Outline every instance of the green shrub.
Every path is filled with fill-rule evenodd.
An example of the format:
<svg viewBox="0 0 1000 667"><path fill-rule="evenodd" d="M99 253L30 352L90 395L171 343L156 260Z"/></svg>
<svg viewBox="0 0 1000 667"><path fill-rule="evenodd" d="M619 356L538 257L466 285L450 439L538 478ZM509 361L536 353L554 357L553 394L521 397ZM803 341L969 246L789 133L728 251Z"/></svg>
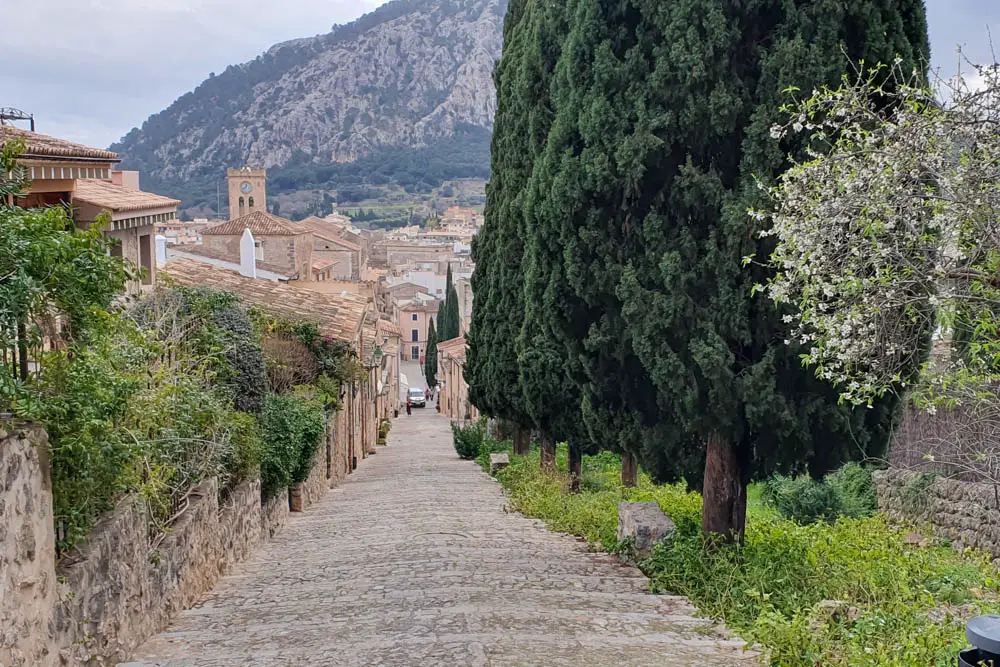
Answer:
<svg viewBox="0 0 1000 667"><path fill-rule="evenodd" d="M462 459L471 460L478 456L486 434L486 418L481 418L475 422L464 425L453 421L451 425L455 450Z"/></svg>
<svg viewBox="0 0 1000 667"><path fill-rule="evenodd" d="M863 466L855 462L850 462L825 478L826 483L837 490L841 500L842 514L848 517L858 517L869 516L878 510L877 497L872 468Z"/></svg>
<svg viewBox="0 0 1000 667"><path fill-rule="evenodd" d="M265 399L261 418L263 445L261 468L262 493L266 499L291 485L305 480L310 472L314 455L324 434L325 414L321 405L315 400L292 394L283 395L269 394Z"/></svg>
<svg viewBox="0 0 1000 667"><path fill-rule="evenodd" d="M837 489L823 482L814 480L808 477L789 477L777 475L763 484L763 501L776 508L781 515L803 524L819 521L833 521L842 514L842 506L840 496Z"/></svg>
<svg viewBox="0 0 1000 667"><path fill-rule="evenodd" d="M854 462L850 462L838 470L828 475L820 482L804 476L795 478L777 475L763 484L763 500L778 511L782 516L804 524L820 521L832 522L840 517L859 517L871 515L878 509L872 471Z"/></svg>

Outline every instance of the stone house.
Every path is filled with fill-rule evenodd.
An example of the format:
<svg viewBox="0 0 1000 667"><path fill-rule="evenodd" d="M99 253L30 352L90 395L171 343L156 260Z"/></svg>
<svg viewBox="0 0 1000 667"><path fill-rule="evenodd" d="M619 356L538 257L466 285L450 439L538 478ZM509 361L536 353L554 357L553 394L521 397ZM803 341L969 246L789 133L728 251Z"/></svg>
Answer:
<svg viewBox="0 0 1000 667"><path fill-rule="evenodd" d="M316 271L314 264L314 238L310 231L294 224L287 220L260 210L210 226L202 231L203 245L208 252L238 263L240 255L240 242L245 229L249 229L255 240L255 257L260 266L267 266L269 270L279 271L286 276L306 281L315 280L317 274L323 274L323 270ZM189 247L184 250L190 253L193 248Z"/></svg>
<svg viewBox="0 0 1000 667"><path fill-rule="evenodd" d="M467 344L464 336L438 344L438 379L440 386L439 402L441 414L453 420L469 420L478 418L479 413L475 406L470 403L468 395L468 386L464 378L464 366L466 359Z"/></svg>
<svg viewBox="0 0 1000 667"><path fill-rule="evenodd" d="M348 238L353 235L343 227L324 219L313 216L292 224L301 229L305 229L311 232L314 241L313 246L313 254L317 261L321 260L331 262L334 266L331 273L331 279L340 280L360 280L364 264L364 258L361 245Z"/></svg>
<svg viewBox="0 0 1000 667"><path fill-rule="evenodd" d="M130 293L150 289L156 284L155 239L155 225L175 220L179 201L140 190L138 172L126 172L113 169L121 160L116 153L71 142L11 126L0 126L0 147L13 140L23 142L25 148L18 162L25 170L30 183L23 199L19 199L19 205L25 208L62 205L71 205L74 220L79 227L88 228L103 213L109 214L110 222L104 233L119 242L112 250L113 254L126 258L143 270L143 279L128 286Z"/></svg>
<svg viewBox="0 0 1000 667"><path fill-rule="evenodd" d="M400 282L402 283L389 284L386 289L389 295L390 300L398 304L409 301L414 298L419 294L430 295L431 293L427 287L410 282Z"/></svg>

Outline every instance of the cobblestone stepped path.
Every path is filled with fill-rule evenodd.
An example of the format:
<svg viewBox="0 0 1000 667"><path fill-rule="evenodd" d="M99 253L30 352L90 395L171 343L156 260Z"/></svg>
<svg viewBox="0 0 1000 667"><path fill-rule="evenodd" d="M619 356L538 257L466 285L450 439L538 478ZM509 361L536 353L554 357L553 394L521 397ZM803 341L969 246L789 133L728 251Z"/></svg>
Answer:
<svg viewBox="0 0 1000 667"><path fill-rule="evenodd" d="M128 667L261 667L338 666L461 667L465 666L542 667L667 667L754 664L737 642L724 639L681 598L647 594L648 582L640 572L607 555L590 553L582 541L548 531L542 523L507 510L501 487L473 464L455 457L448 422L431 410L419 410L394 422L389 444L313 508L292 518L280 534L222 580L202 604L180 615L168 630L143 646Z"/></svg>

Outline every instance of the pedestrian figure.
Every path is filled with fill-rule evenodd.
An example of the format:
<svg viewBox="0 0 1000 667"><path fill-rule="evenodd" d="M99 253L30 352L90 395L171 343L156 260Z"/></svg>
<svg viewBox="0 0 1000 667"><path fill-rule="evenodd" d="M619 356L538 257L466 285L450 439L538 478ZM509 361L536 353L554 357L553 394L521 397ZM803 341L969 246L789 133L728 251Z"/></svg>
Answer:
<svg viewBox="0 0 1000 667"><path fill-rule="evenodd" d="M412 413L411 412L411 404L408 400L406 406L406 412L409 417Z"/></svg>

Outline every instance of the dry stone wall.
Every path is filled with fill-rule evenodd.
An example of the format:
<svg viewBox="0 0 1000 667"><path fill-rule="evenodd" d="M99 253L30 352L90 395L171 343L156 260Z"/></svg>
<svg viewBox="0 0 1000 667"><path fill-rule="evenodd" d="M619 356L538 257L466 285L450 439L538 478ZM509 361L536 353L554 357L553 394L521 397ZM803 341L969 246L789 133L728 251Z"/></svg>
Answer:
<svg viewBox="0 0 1000 667"><path fill-rule="evenodd" d="M0 665L7 667L31 667L57 664L58 652L53 641L54 611L58 600L55 567L55 540L52 516L52 499L48 467L45 461L46 439L44 432L33 428L20 429L0 423Z"/></svg>
<svg viewBox="0 0 1000 667"><path fill-rule="evenodd" d="M949 540L956 549L971 547L983 550L996 557L1000 556L1000 489L991 484L976 482L968 482L909 471L892 469L875 473L879 509L895 520L931 525L935 536Z"/></svg>
<svg viewBox="0 0 1000 667"><path fill-rule="evenodd" d="M83 546L56 564L51 491L44 432L34 427L14 427L0 421L0 657L0 667L62 667L68 665L114 665L127 659L136 646L163 629L174 614L197 603L225 571L247 558L261 541L269 539L288 521L290 500L287 490L261 505L259 481L245 482L230 492L220 507L216 480L206 480L194 489L168 532L150 542L150 527L142 502L134 496L125 499L97 525ZM313 473L298 491L307 504L316 502L331 484L326 463L334 435L332 429L325 445L319 449Z"/></svg>

